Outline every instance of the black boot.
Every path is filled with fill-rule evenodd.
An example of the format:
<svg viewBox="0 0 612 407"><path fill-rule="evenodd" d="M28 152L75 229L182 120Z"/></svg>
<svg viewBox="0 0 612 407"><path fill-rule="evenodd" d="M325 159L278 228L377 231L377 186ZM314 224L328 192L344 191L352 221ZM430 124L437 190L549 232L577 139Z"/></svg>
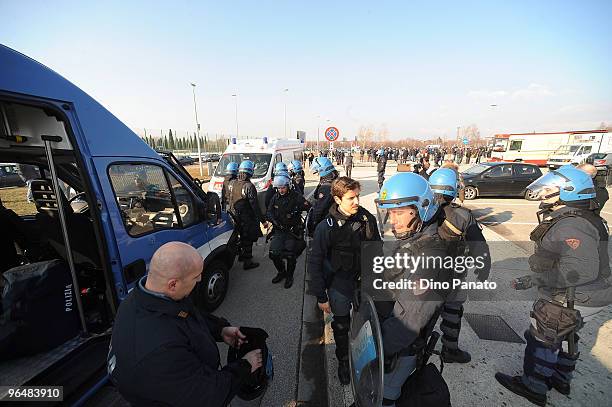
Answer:
<svg viewBox="0 0 612 407"><path fill-rule="evenodd" d="M558 392L561 394L565 395L569 395L571 391L569 383L559 381L559 380L554 378L554 376L549 378L548 377L547 383L549 390L553 388Z"/></svg>
<svg viewBox="0 0 612 407"><path fill-rule="evenodd" d="M286 276L285 265L283 260L279 258L275 258L274 257L273 262L277 270L277 275L272 279L272 283L274 284L278 283L283 280Z"/></svg>
<svg viewBox="0 0 612 407"><path fill-rule="evenodd" d="M260 263L254 262L250 259L245 259L243 265L243 269L246 270L252 269L258 267Z"/></svg>
<svg viewBox="0 0 612 407"><path fill-rule="evenodd" d="M350 383L350 372L349 361L347 360L339 360L338 363L338 376L339 380L342 385L349 385Z"/></svg>
<svg viewBox="0 0 612 407"><path fill-rule="evenodd" d="M291 287L293 283L293 277L296 265L296 259L292 258L288 258L287 261L287 267L286 278L284 286L285 290Z"/></svg>
<svg viewBox="0 0 612 407"><path fill-rule="evenodd" d="M443 346L441 354L442 360L446 363L469 363L471 360L471 355L466 351L458 349L450 349Z"/></svg>
<svg viewBox="0 0 612 407"><path fill-rule="evenodd" d="M495 379L502 385L507 389L514 393L527 399L533 403L540 406L545 406L547 399L546 394L542 394L534 392L524 385L521 379L521 376L511 376L497 372L495 375Z"/></svg>

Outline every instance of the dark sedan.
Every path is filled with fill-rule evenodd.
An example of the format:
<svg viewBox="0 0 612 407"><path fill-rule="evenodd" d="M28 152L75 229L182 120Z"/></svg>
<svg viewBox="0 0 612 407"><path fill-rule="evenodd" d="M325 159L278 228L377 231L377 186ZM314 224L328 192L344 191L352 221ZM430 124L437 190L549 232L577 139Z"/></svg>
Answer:
<svg viewBox="0 0 612 407"><path fill-rule="evenodd" d="M516 162L509 163L505 162L492 162L479 164L469 168L462 173L463 180L465 188L465 199L470 200L480 196L524 196L530 200L530 192L526 189L528 185L541 176L542 172L536 165Z"/></svg>

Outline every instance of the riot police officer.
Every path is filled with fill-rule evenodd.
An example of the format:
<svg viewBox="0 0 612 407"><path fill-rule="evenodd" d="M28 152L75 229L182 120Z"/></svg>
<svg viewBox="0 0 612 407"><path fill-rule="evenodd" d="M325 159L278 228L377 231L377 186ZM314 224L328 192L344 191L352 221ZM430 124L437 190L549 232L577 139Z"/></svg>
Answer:
<svg viewBox="0 0 612 407"><path fill-rule="evenodd" d="M361 242L380 240L375 217L359 204L360 185L358 181L345 177L341 177L332 182L330 194L333 198L333 202L325 219L316 226L311 253L308 259L308 269L311 279L310 290L317 298L319 308L326 313L333 313L332 327L336 346L336 354L338 361L338 376L341 384L348 385L350 381L350 373L348 355L350 312L353 297L361 272L360 254L361 250Z"/></svg>
<svg viewBox="0 0 612 407"><path fill-rule="evenodd" d="M449 252L454 256L468 256L475 259L480 257L482 261L482 267L474 269L479 281L485 281L489 275L491 263L489 248L482 233L482 228L470 210L453 202L457 196L459 184L457 172L449 168L439 168L429 178L430 186L440 207L441 212L440 225L438 229L439 236L447 242ZM447 297L443 308L441 325L443 346L441 358L447 363L468 363L471 359L470 354L466 351L458 349L458 340L463 312L463 304L467 298L465 291L457 289ZM463 273L456 273L455 278L465 279L465 272Z"/></svg>
<svg viewBox="0 0 612 407"><path fill-rule="evenodd" d="M221 202L223 210L225 210L228 204L229 195L228 191L230 182L236 179L238 172L239 164L235 162L231 162L227 164L221 192Z"/></svg>
<svg viewBox="0 0 612 407"><path fill-rule="evenodd" d="M252 261L252 248L253 244L258 238L262 236L260 225L263 219L257 200L257 190L250 180L254 172L254 163L249 160L244 160L239 166L237 179L231 182L228 189L229 195L229 202L228 209L235 221L240 237L240 251L238 259L244 262L243 267L245 270L255 268L260 264Z"/></svg>
<svg viewBox="0 0 612 407"><path fill-rule="evenodd" d="M298 160L293 160L288 167L294 189L302 195L304 194L305 184L305 174L301 162Z"/></svg>
<svg viewBox="0 0 612 407"><path fill-rule="evenodd" d="M328 215L328 211L334 201L331 192L331 184L339 176L333 164L327 157L317 157L314 164L311 168L319 174L320 180L314 192L314 197L315 201L308 220L308 229L310 234L314 233L316 226Z"/></svg>
<svg viewBox="0 0 612 407"><path fill-rule="evenodd" d="M612 302L612 288L608 280L610 273L608 250L608 230L605 221L592 211L598 206L593 201L595 193L591 176L568 164L544 175L527 187L541 203L538 215L539 224L529 236L535 243L535 252L529 259L530 268L534 274L515 280L514 285L517 289L537 285L539 297L534 304L531 314L532 324L525 334L527 344L525 349L522 376L512 376L496 372L495 379L506 388L538 405L545 406L547 398L547 391L553 388L565 395L570 394L570 382L579 356L576 333L590 317Z"/></svg>
<svg viewBox="0 0 612 407"><path fill-rule="evenodd" d="M384 178L386 168L387 160L385 153L383 149L380 149L377 153L377 170L378 180L379 192L385 180L385 176Z"/></svg>
<svg viewBox="0 0 612 407"><path fill-rule="evenodd" d="M385 362L383 405L394 406L401 394L402 385L416 368L418 356L429 338L423 337L425 328L434 324L447 294L446 292L430 289L422 285L422 281L448 282L453 271L444 268L440 261L427 264L424 260L418 266L411 270L401 268L392 272L398 279L410 278L417 285L411 289L396 290L393 294L394 303L378 303ZM403 172L394 175L385 182L376 201L378 214L383 231L390 229L396 240L389 256L407 255L413 258L445 258L448 254L446 242L438 235L439 213L439 206L427 181L415 173Z"/></svg>
<svg viewBox="0 0 612 407"><path fill-rule="evenodd" d="M264 202L266 210L273 196L276 191L272 185L275 176L282 174L288 176L288 170L286 165L284 162L280 162L275 165L271 174L270 187L265 191Z"/></svg>
<svg viewBox="0 0 612 407"><path fill-rule="evenodd" d="M269 256L277 270L277 274L271 282L275 284L285 279L284 288L291 288L297 259L305 247L301 214L309 205L302 195L290 188L290 178L284 175L276 175L273 184L276 191L269 204L266 216L268 221L272 222L273 228L269 252Z"/></svg>

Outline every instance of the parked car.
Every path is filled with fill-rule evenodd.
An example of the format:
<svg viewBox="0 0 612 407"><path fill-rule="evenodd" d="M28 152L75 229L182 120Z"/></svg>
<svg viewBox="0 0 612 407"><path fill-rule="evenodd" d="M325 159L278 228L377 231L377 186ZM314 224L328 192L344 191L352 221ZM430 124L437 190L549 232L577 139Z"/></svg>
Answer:
<svg viewBox="0 0 612 407"><path fill-rule="evenodd" d="M193 157L189 156L183 156L179 158L178 159L179 163L184 166L191 165L195 163L195 159Z"/></svg>
<svg viewBox="0 0 612 407"><path fill-rule="evenodd" d="M218 162L220 159L220 155L216 153L204 153L202 156L202 161L205 162Z"/></svg>
<svg viewBox="0 0 612 407"><path fill-rule="evenodd" d="M9 187L24 186L25 184L17 171L17 165L13 164L0 164L0 187Z"/></svg>
<svg viewBox="0 0 612 407"><path fill-rule="evenodd" d="M526 187L542 175L541 170L535 164L500 162L489 162L475 165L462 172L462 175L465 188L465 199L471 200L481 196L524 196L528 199L532 198Z"/></svg>
<svg viewBox="0 0 612 407"><path fill-rule="evenodd" d="M585 162L594 165L598 170L598 172L602 171L606 171L612 168L612 153L593 153L588 156L585 160Z"/></svg>

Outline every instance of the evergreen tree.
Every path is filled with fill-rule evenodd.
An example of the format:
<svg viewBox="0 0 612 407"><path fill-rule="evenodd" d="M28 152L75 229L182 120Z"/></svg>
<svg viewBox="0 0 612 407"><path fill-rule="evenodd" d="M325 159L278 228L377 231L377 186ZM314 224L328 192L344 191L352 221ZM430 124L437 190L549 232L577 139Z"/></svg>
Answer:
<svg viewBox="0 0 612 407"><path fill-rule="evenodd" d="M171 128L169 131L168 142L168 147L170 150L174 150L176 148L175 143L175 142Z"/></svg>

